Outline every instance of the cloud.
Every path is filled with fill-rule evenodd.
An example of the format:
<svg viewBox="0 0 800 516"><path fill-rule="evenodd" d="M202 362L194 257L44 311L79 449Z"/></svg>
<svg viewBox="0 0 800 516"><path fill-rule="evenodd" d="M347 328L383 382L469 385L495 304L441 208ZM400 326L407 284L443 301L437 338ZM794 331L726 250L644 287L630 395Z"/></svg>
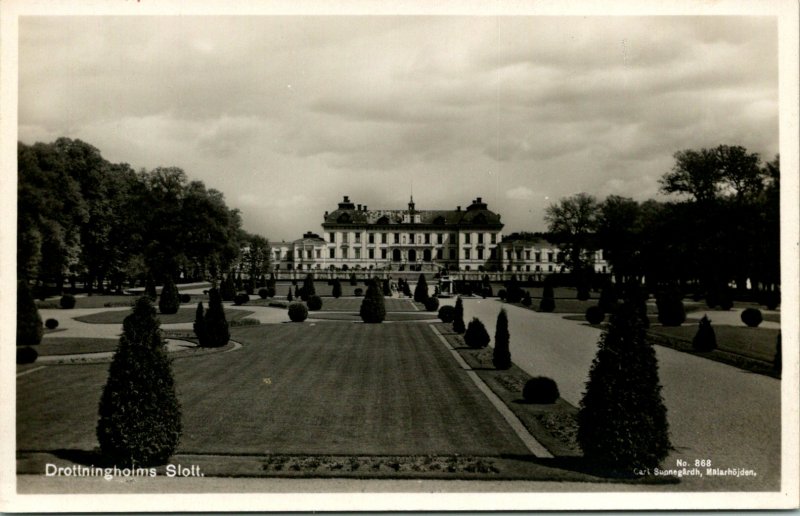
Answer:
<svg viewBox="0 0 800 516"><path fill-rule="evenodd" d="M520 186L515 188L507 190L505 194L507 199L516 200L531 200L534 196L534 192L529 188L522 186Z"/></svg>

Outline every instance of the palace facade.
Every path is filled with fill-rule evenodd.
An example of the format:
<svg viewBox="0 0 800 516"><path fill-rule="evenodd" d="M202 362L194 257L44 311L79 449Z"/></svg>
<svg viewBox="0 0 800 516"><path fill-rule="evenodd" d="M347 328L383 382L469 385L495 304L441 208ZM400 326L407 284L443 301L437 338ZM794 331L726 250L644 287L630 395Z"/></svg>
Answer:
<svg viewBox="0 0 800 516"><path fill-rule="evenodd" d="M345 195L335 210L324 214L321 234L309 232L293 242L270 242L272 265L274 271L355 270L411 271L474 271L523 272L543 274L563 271L558 247L543 240L503 240L501 216L490 210L480 196L463 209L460 205L453 210L417 210L412 196L406 209L386 209L370 210L366 205L356 204ZM606 273L606 266L599 251L595 258L595 270Z"/></svg>

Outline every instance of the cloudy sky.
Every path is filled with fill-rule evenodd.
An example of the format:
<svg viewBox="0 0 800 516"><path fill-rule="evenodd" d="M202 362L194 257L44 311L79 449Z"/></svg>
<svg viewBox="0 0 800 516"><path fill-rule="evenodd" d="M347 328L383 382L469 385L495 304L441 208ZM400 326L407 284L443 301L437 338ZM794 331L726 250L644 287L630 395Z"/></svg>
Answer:
<svg viewBox="0 0 800 516"><path fill-rule="evenodd" d="M488 17L421 16L77 17L21 17L19 24L19 139L28 144L68 136L92 143L111 162L127 162L137 169L174 165L224 193L229 206L241 209L246 229L274 240L298 238L304 230L319 231L324 211L334 209L343 194L371 208L403 208L412 190L419 209L453 209L480 195L501 215L508 231L546 229L542 217L547 204L574 193L589 192L601 198L613 193L641 200L658 195L657 179L671 168L675 150L738 143L770 160L778 151L777 20L767 17Z"/></svg>

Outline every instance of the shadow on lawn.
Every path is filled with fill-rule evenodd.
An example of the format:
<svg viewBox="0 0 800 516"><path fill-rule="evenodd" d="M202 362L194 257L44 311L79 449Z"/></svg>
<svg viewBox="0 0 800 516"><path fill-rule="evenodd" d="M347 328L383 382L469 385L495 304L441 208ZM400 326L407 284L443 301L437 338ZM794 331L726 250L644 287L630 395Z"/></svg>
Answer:
<svg viewBox="0 0 800 516"><path fill-rule="evenodd" d="M58 458L69 461L73 463L85 466L109 467L114 466L109 459L101 454L99 449L92 450L72 449L58 449L48 452Z"/></svg>

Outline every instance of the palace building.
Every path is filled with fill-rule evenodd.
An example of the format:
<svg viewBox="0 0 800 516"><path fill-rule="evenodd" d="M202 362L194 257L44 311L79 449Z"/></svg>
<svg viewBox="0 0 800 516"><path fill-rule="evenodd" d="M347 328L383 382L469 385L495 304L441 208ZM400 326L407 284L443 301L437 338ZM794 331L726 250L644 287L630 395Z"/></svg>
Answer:
<svg viewBox="0 0 800 516"><path fill-rule="evenodd" d="M490 210L480 196L463 209L460 205L453 210L419 210L411 197L406 209L386 209L370 210L366 205L356 204L345 195L335 210L324 214L321 235L309 232L299 239L291 242L270 243L273 269L277 271L352 270L417 271L505 271L539 273L562 272L558 247L545 241L503 241L501 216ZM604 266L598 263L596 268L599 273Z"/></svg>

